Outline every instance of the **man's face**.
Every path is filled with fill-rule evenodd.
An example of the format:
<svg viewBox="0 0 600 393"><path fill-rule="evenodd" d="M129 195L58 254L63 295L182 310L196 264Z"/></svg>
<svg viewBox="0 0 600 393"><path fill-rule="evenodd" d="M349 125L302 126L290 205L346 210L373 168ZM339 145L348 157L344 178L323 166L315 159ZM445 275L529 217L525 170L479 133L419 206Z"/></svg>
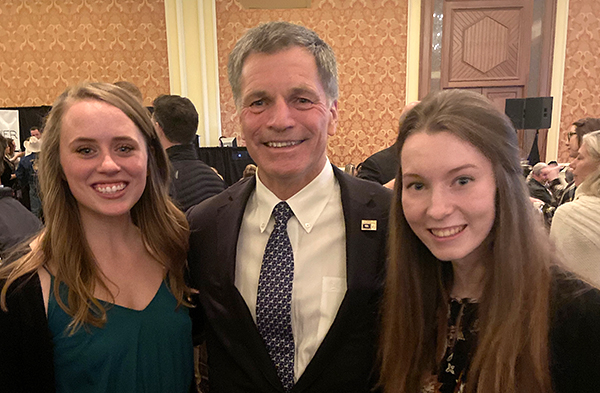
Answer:
<svg viewBox="0 0 600 393"><path fill-rule="evenodd" d="M535 173L532 173L532 177L537 181L543 184L545 183L547 179L544 171L545 167L544 170L543 168L537 176Z"/></svg>
<svg viewBox="0 0 600 393"><path fill-rule="evenodd" d="M30 131L30 135L33 136L34 136L39 139L41 136L41 134L39 130L38 129L34 129Z"/></svg>
<svg viewBox="0 0 600 393"><path fill-rule="evenodd" d="M572 125L567 135L567 143L566 143L569 153L570 158L574 158L578 156L579 145L577 137L575 130L576 126Z"/></svg>
<svg viewBox="0 0 600 393"><path fill-rule="evenodd" d="M300 47L292 47L273 54L257 53L250 54L245 60L241 77L241 102L240 117L243 137L250 154L258 166L258 176L263 183L281 199L286 199L293 195L313 180L323 168L326 161L326 148L328 135L334 135L337 121L337 101L330 102L320 81L314 57L305 49Z"/></svg>

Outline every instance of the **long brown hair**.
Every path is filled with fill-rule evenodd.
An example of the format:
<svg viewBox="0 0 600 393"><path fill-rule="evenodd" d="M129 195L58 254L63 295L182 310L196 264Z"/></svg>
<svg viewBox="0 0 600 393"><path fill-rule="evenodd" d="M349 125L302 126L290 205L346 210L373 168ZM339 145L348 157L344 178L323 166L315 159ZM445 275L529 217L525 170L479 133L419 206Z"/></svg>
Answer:
<svg viewBox="0 0 600 393"><path fill-rule="evenodd" d="M555 260L546 235L534 214L521 173L516 133L508 118L481 95L465 91L450 90L428 96L408 114L401 126L397 142L400 156L407 137L416 132L449 132L474 146L491 161L496 181L496 206L495 221L489 236L489 255L485 263L484 290L479 306L479 328L477 348L470 363L467 381L467 392L551 392L548 359L550 266ZM419 392L425 378L435 372L439 361L436 354L445 332L439 332L440 318L445 318L449 291L452 280L452 269L449 263L439 261L412 231L405 218L402 206L402 166L397 174L391 221L389 260L387 270L380 355L382 363L381 382L385 392Z"/></svg>
<svg viewBox="0 0 600 393"><path fill-rule="evenodd" d="M7 280L0 294L0 305L6 312L6 296L9 286L20 277L36 272L43 265L51 265L54 270L54 293L59 305L74 318L70 326L73 330L86 323L101 327L106 320L106 311L99 301L93 297L95 285L100 285L109 293L84 234L77 202L70 190L60 163L60 136L62 119L73 103L82 100L95 100L102 101L118 108L132 120L144 137L148 151L148 175L145 189L140 198L131 210L132 221L140 229L143 243L150 254L165 267L170 289L179 304L185 304L190 292L184 281L184 270L186 262L188 242L188 226L184 215L171 201L168 196L169 168L168 160L152 124L148 112L137 100L124 90L114 85L101 83L85 83L68 89L56 100L46 122L42 149L40 153L39 183L46 226L38 238L38 246L14 263L0 267L0 279ZM64 303L58 294L59 285L64 282L68 288L68 304Z"/></svg>

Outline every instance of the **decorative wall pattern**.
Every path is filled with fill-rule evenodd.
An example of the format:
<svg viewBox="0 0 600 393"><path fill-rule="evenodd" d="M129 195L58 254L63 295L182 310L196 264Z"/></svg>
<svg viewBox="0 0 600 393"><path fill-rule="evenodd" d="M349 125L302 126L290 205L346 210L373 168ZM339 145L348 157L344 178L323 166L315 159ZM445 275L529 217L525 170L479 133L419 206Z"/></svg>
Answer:
<svg viewBox="0 0 600 393"><path fill-rule="evenodd" d="M169 81L164 0L12 0L0 2L0 107L51 105L55 99L68 86L84 80L110 82L127 80L139 86L145 98L144 103L148 106L157 95L169 92Z"/></svg>
<svg viewBox="0 0 600 393"><path fill-rule="evenodd" d="M392 144L397 135L399 115L405 103L407 30L408 6L406 0L313 0L310 9L267 10L244 10L237 0L216 0L217 28L222 120L222 135L240 137L239 123L227 77L227 57L238 39L247 29L271 20L284 20L303 25L317 32L335 51L338 63L340 93L339 104L339 121L336 135L330 138L328 146L329 159L336 165L357 164L373 153Z"/></svg>
<svg viewBox="0 0 600 393"><path fill-rule="evenodd" d="M568 129L573 122L584 117L600 117L600 62L598 58L600 51L600 2L596 0L570 0L569 5L566 57L561 122L560 139L558 155L559 160L565 162L569 160L565 143Z"/></svg>

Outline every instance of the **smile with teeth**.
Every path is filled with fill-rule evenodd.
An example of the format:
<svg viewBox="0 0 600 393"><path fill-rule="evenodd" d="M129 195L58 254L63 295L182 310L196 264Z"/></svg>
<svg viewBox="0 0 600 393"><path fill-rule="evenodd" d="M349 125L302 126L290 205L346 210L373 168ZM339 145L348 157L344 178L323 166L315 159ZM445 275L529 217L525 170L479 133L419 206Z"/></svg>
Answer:
<svg viewBox="0 0 600 393"><path fill-rule="evenodd" d="M269 147L280 148L284 147L288 147L297 145L301 143L301 141L282 141L280 142L266 142L265 145L267 145Z"/></svg>
<svg viewBox="0 0 600 393"><path fill-rule="evenodd" d="M448 228L436 229L430 229L430 232L435 236L441 238L450 237L455 235L463 231L466 227L466 225L461 225L463 226L457 226Z"/></svg>
<svg viewBox="0 0 600 393"><path fill-rule="evenodd" d="M105 194L112 194L124 189L126 187L126 183L121 183L110 186L111 185L95 185L94 188L99 192Z"/></svg>

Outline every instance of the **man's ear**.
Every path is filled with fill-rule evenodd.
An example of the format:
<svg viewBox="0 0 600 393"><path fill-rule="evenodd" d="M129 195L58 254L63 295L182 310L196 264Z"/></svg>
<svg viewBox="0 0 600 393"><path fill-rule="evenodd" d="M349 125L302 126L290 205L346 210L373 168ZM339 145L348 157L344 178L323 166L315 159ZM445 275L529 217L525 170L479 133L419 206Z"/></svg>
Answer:
<svg viewBox="0 0 600 393"><path fill-rule="evenodd" d="M329 136L333 136L335 134L337 126L338 116L338 101L334 100L331 105L329 109L330 114L330 118L327 132Z"/></svg>

